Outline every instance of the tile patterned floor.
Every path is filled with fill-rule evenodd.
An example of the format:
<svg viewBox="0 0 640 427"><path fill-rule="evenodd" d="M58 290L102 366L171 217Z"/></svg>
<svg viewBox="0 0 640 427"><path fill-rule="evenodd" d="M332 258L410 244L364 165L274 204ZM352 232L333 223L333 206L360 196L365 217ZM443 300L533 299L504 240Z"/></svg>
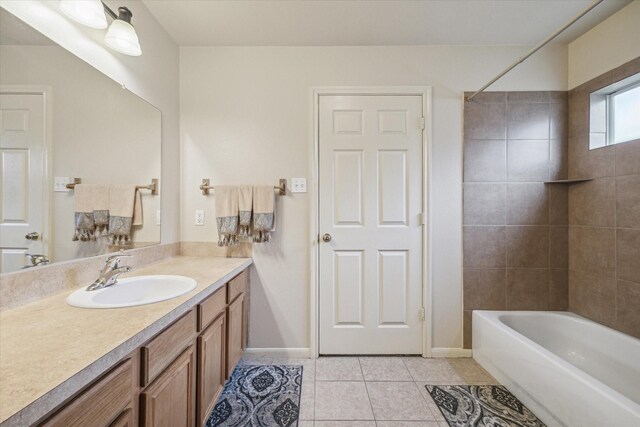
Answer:
<svg viewBox="0 0 640 427"><path fill-rule="evenodd" d="M499 384L496 380L472 359L426 359L419 357L322 357L318 359L290 359L245 355L240 363L255 364L295 364L304 365L299 427L449 427L425 388L426 384L444 385L449 384Z"/></svg>

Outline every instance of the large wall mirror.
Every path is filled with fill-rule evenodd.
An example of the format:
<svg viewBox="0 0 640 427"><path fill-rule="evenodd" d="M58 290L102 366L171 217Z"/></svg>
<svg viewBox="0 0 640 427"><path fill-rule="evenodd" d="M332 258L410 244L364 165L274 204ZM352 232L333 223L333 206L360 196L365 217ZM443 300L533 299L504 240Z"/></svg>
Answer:
<svg viewBox="0 0 640 427"><path fill-rule="evenodd" d="M57 262L160 243L160 182L155 191L151 182L161 176L161 114L159 110L41 34L5 10L0 8L0 273L7 273L47 262Z"/></svg>

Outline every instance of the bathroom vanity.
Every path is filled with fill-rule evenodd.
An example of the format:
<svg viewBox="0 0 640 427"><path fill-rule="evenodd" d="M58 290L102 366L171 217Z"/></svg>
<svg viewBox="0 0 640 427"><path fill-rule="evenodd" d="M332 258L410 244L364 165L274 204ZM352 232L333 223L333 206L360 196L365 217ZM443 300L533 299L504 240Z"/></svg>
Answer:
<svg viewBox="0 0 640 427"><path fill-rule="evenodd" d="M179 256L138 269L136 275L176 273L195 278L198 284L196 289L180 297L154 304L118 309L86 309L67 306L62 295L3 312L0 317L3 324L0 340L1 382L0 399L4 400L1 426L26 425L67 426L186 426L203 425L246 346L248 331L249 271L250 259L190 257Z"/></svg>

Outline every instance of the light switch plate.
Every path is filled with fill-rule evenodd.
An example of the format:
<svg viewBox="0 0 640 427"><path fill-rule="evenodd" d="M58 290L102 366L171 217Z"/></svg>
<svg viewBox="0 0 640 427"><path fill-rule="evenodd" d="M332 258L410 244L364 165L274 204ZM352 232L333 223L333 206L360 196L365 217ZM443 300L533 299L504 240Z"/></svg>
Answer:
<svg viewBox="0 0 640 427"><path fill-rule="evenodd" d="M306 193L307 191L307 185L306 178L292 178L292 190L290 190L294 193Z"/></svg>
<svg viewBox="0 0 640 427"><path fill-rule="evenodd" d="M195 210L195 225L198 226L203 226L205 223L205 215L204 210Z"/></svg>
<svg viewBox="0 0 640 427"><path fill-rule="evenodd" d="M66 188L66 184L72 183L73 182L73 178L69 177L55 177L54 180L54 192L70 192L71 190Z"/></svg>

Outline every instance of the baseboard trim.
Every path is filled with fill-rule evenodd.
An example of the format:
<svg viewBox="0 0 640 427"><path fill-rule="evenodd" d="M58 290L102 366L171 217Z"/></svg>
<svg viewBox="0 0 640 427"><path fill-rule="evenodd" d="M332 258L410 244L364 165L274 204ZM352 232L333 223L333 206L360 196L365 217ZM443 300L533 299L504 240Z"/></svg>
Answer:
<svg viewBox="0 0 640 427"><path fill-rule="evenodd" d="M268 357L300 358L310 358L310 348L245 348L245 354L250 355L254 355L258 356L262 355Z"/></svg>
<svg viewBox="0 0 640 427"><path fill-rule="evenodd" d="M454 348L431 348L431 357L436 358L467 358L472 357L472 349Z"/></svg>

